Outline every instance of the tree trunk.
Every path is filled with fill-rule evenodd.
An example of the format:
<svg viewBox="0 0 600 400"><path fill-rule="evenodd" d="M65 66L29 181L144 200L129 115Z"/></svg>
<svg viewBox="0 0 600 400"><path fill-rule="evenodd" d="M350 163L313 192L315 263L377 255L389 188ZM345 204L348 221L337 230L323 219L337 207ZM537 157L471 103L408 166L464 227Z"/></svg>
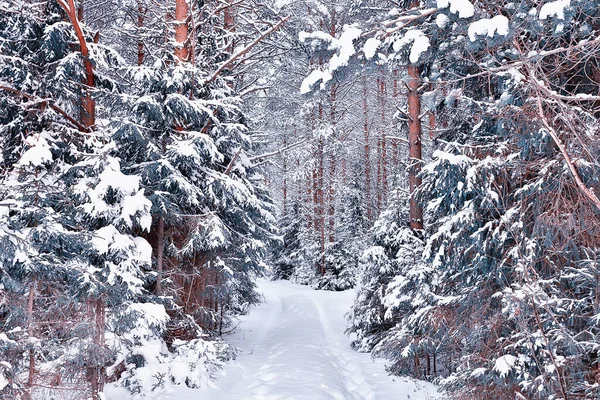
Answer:
<svg viewBox="0 0 600 400"><path fill-rule="evenodd" d="M410 77L408 85L409 90L408 95L409 139L409 174L410 206L409 212L410 220L410 227L419 230L423 229L423 212L422 208L415 198L415 192L422 182L420 175L422 159L421 136L422 131L420 118L421 106L421 100L418 91L420 84L420 72L418 67L412 65L408 67L408 73Z"/></svg>
<svg viewBox="0 0 600 400"><path fill-rule="evenodd" d="M27 331L29 338L34 338L34 317L33 313L35 293L35 288L36 284L35 281L30 284L28 299L28 304L27 308L28 316L28 320ZM31 399L31 389L33 386L35 379L35 353L33 349L29 349L29 365L28 378L25 392L23 397L27 400Z"/></svg>
<svg viewBox="0 0 600 400"><path fill-rule="evenodd" d="M307 223L307 227L309 231L313 228L313 220L314 214L312 209L310 205L315 203L313 203L313 195L312 191L313 181L311 178L311 173L309 172L306 178L307 186L307 196L306 203L308 207L306 214Z"/></svg>
<svg viewBox="0 0 600 400"><path fill-rule="evenodd" d="M232 4L233 0L228 1L229 6L224 9L224 30L231 35L235 32L235 20L233 8ZM229 43L227 47L227 51L231 54L233 54L235 44L232 36L229 39Z"/></svg>
<svg viewBox="0 0 600 400"><path fill-rule="evenodd" d="M399 155L399 148L397 140L392 140L392 160L391 165L393 176L391 177L395 180L398 173ZM394 68L393 73L393 106L397 106L397 101L399 94L399 85L398 87L399 79L399 72L397 68ZM395 134L398 132L398 124L394 120L392 132ZM399 182L395 181L396 185Z"/></svg>
<svg viewBox="0 0 600 400"><path fill-rule="evenodd" d="M164 220L162 216L159 215L157 225L157 268L157 280L155 290L155 295L162 295L162 287L164 255Z"/></svg>
<svg viewBox="0 0 600 400"><path fill-rule="evenodd" d="M329 220L328 224L329 236L328 240L331 244L335 241L335 191L337 159L337 152L335 146L330 152L329 169L328 203L328 216ZM335 145L337 139L336 114L336 106L337 86L333 84L330 92L331 98L331 109L330 114L332 130L332 136L331 134L332 143Z"/></svg>
<svg viewBox="0 0 600 400"><path fill-rule="evenodd" d="M365 196L367 215L369 221L372 221L372 209L370 201L371 201L371 180L370 145L368 112L367 87L366 78L363 76L363 123L364 145L364 156L365 178Z"/></svg>
<svg viewBox="0 0 600 400"><path fill-rule="evenodd" d="M380 114L381 118L380 125L381 165L381 180L380 184L381 198L381 206L380 211L384 208L387 202L388 185L387 168L387 147L386 134L387 130L386 123L386 109L385 111L386 104L385 100L386 92L385 77L383 69L380 69L381 76L379 82L380 104Z"/></svg>
<svg viewBox="0 0 600 400"><path fill-rule="evenodd" d="M287 214L287 196L288 192L287 183L287 156L284 152L284 154L282 154L283 162L283 172L282 170L283 176L283 215L286 216ZM283 148L287 148L287 134L284 134L283 139ZM296 137L296 129L294 129L294 137Z"/></svg>
<svg viewBox="0 0 600 400"><path fill-rule="evenodd" d="M324 260L325 242L325 226L324 203L324 139L322 134L320 132L318 141L317 152L318 167L317 168L317 209L318 211L317 216L319 223L318 232L319 236L321 256L320 265L320 274L323 276L325 272ZM319 103L319 125L322 126L323 116L323 107L322 103Z"/></svg>
<svg viewBox="0 0 600 400"><path fill-rule="evenodd" d="M145 58L144 44L142 36L142 30L144 23L145 10L142 4L142 0L137 0L137 29L138 27L137 36L137 57L138 65L142 66Z"/></svg>
<svg viewBox="0 0 600 400"><path fill-rule="evenodd" d="M59 3L67 14L76 34L79 43L84 65L85 73L85 79L83 83L86 87L83 89L83 93L80 100L81 118L83 126L87 129L92 128L95 124L95 101L92 96L91 92L95 86L95 81L93 65L89 57L89 51L86 40L81 27L79 17L83 17L83 7L77 8L74 3L74 0L68 0L68 5L64 3Z"/></svg>
<svg viewBox="0 0 600 400"><path fill-rule="evenodd" d="M106 325L105 310L105 306L103 300L99 299L94 301L95 308L94 323L94 331L93 340L97 350L104 349L105 347L105 329ZM105 369L104 365L92 365L90 373L92 394L92 400L100 400L104 397L100 395L103 391L105 382Z"/></svg>
<svg viewBox="0 0 600 400"><path fill-rule="evenodd" d="M176 57L181 63L189 61L189 46L188 39L189 29L188 25L189 7L187 0L176 0L175 19L175 38L176 44L174 53Z"/></svg>
<svg viewBox="0 0 600 400"><path fill-rule="evenodd" d="M329 169L328 202L328 234L329 232L328 239L331 244L335 241L335 180L337 159L336 155L337 153L335 145L337 140L336 113L336 106L338 85L332 84L330 91L330 120L332 131L330 143L333 145L330 151ZM332 37L336 37L336 13L334 8L331 14L331 29L330 33ZM323 248L324 246L324 238L323 240Z"/></svg>

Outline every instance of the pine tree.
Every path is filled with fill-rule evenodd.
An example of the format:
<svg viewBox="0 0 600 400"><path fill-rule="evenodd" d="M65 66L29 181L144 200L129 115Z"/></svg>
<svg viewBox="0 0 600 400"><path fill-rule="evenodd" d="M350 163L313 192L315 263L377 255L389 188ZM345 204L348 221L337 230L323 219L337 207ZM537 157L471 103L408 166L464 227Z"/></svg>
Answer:
<svg viewBox="0 0 600 400"><path fill-rule="evenodd" d="M12 112L4 116L2 127L6 130L3 143L3 224L6 230L2 280L7 294L3 319L6 328L15 338L7 338L8 348L15 351L21 343L29 353L26 360L16 356L9 358L16 362L11 372L12 384L4 389L30 397L34 386L60 385L64 375L66 385L77 385L86 378L90 380L93 398L99 398L104 380L104 368L112 362L113 354L104 341L107 304L115 312L143 290L142 267L150 262L142 240L129 233L144 227L150 203L145 203L134 177L129 178L121 173L118 161L106 157L106 147L111 143L105 131L99 127L92 132L95 102L87 89L81 89L82 76L88 74L81 54L68 45L81 33L60 19L64 9L57 4L51 2L31 5L13 3L3 25L2 37L14 37L5 51L13 57L4 58L1 67L6 84L2 88L2 101ZM105 60L103 53L97 53L96 61ZM98 80L99 85L110 85L110 81ZM65 327L60 322L68 320L73 322ZM115 177L122 182L106 182Z"/></svg>
<svg viewBox="0 0 600 400"><path fill-rule="evenodd" d="M330 290L345 290L354 287L357 279L359 259L365 247L365 238L369 224L367 218L364 195L364 188L361 181L361 168L354 166L348 184L340 189L341 195L341 203L338 208L340 217L336 227L335 236L336 240L328 245L325 252L325 275L319 278L316 284L316 288Z"/></svg>

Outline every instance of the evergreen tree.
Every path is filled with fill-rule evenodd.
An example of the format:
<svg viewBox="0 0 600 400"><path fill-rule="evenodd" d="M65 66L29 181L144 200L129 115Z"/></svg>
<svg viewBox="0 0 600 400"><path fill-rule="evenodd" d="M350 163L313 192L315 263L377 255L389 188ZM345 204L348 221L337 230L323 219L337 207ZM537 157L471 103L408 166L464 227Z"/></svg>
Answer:
<svg viewBox="0 0 600 400"><path fill-rule="evenodd" d="M359 268L359 260L365 247L365 238L369 224L367 219L363 187L359 167L354 166L350 179L346 186L339 188L342 193L341 203L338 208L340 217L336 226L335 237L335 242L329 244L325 252L325 274L319 278L316 284L316 288L330 290L345 290L355 287Z"/></svg>
<svg viewBox="0 0 600 400"><path fill-rule="evenodd" d="M295 270L303 261L305 255L302 249L302 237L306 223L303 218L303 216L300 202L297 200L291 204L291 210L285 215L279 223L283 234L281 246L277 250L274 256L274 263L272 275L274 279L290 279Z"/></svg>

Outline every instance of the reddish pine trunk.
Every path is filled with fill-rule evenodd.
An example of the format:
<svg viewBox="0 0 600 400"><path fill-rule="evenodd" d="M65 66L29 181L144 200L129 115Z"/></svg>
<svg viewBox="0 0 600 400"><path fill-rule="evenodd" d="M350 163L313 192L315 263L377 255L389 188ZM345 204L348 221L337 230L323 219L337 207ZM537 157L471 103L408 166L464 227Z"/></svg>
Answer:
<svg viewBox="0 0 600 400"><path fill-rule="evenodd" d="M337 159L335 147L330 153L329 183L328 190L328 207L329 226L328 228L329 232L328 239L330 243L335 242L335 219L334 215L335 213L335 179ZM335 145L337 138L336 117L337 85L333 84L330 91L330 98L331 104L330 115L332 131L331 142ZM331 36L335 38L336 32L336 16L335 9L332 11Z"/></svg>
<svg viewBox="0 0 600 400"><path fill-rule="evenodd" d="M398 144L397 140L392 140L392 165L393 173L396 174L397 172L399 160L399 153ZM393 73L393 102L395 106L397 104L397 100L399 93L399 89L398 85L399 81L398 74L399 73L397 68L394 68ZM392 130L395 135L398 130L396 124L394 121L394 125Z"/></svg>
<svg viewBox="0 0 600 400"><path fill-rule="evenodd" d="M232 4L233 0L229 0L229 6L224 9L224 27L225 31L231 34L235 31L235 19ZM234 48L235 44L232 36L229 40L229 44L227 48L229 53L233 53Z"/></svg>
<svg viewBox="0 0 600 400"><path fill-rule="evenodd" d="M329 207L328 211L329 223L329 242L332 243L335 241L335 181L337 162L336 152L335 149L330 152L329 185L328 190L328 203ZM337 138L336 125L336 106L337 86L333 85L331 89L331 114L330 112L332 131L333 129L332 140L334 144Z"/></svg>
<svg viewBox="0 0 600 400"><path fill-rule="evenodd" d="M163 266L164 260L164 219L159 215L157 226L158 224L157 231L157 280L155 290L156 295L161 295L162 293Z"/></svg>
<svg viewBox="0 0 600 400"><path fill-rule="evenodd" d="M287 185L287 157L284 153L283 156L283 215L287 215L287 190L288 192ZM283 142L283 148L285 149L287 145L287 135L284 135ZM296 130L294 130L294 137L296 137Z"/></svg>
<svg viewBox="0 0 600 400"><path fill-rule="evenodd" d="M409 90L408 95L409 135L409 152L410 166L409 170L410 206L409 214L410 216L410 227L414 229L423 229L423 211L421 207L415 199L415 190L421 185L422 181L420 176L422 155L421 152L421 123L420 118L421 104L418 89L420 85L420 72L418 67L412 65L408 67L408 73L410 77L408 85Z"/></svg>
<svg viewBox="0 0 600 400"><path fill-rule="evenodd" d="M369 129L368 112L367 89L366 78L363 78L363 123L364 145L364 154L365 176L365 194L367 214L368 219L372 221L372 209L370 204L371 198L371 183L370 156Z"/></svg>
<svg viewBox="0 0 600 400"><path fill-rule="evenodd" d="M80 25L80 20L83 19L83 7L76 8L73 0L68 0L68 7L65 3L63 7L75 31L79 43L84 65L85 73L85 79L83 83L86 87L80 100L81 118L82 125L87 129L92 128L95 124L95 101L92 96L91 92L95 86L95 80L92 62L89 57L89 51L86 40ZM62 5L64 3L58 3Z"/></svg>
<svg viewBox="0 0 600 400"><path fill-rule="evenodd" d="M318 171L317 167L313 167L312 176L312 191L313 197L312 201L313 205L313 224L315 232L319 232L320 228L319 223L320 222L319 217L319 212L318 205L319 201L318 192Z"/></svg>
<svg viewBox="0 0 600 400"><path fill-rule="evenodd" d="M219 314L220 305L216 289L220 284L220 282L219 275L217 271L215 271L215 278L214 280L215 290L213 290L214 301L214 307L213 309L215 314L214 315L214 331L218 331L219 329L219 319L217 318Z"/></svg>
<svg viewBox="0 0 600 400"><path fill-rule="evenodd" d="M34 319L33 312L35 292L35 281L30 286L29 291L27 313L28 311L28 333L29 337L34 337ZM29 349L29 367L27 385L26 390L24 396L27 399L31 399L31 389L33 386L35 378L35 354L33 349Z"/></svg>
<svg viewBox="0 0 600 400"><path fill-rule="evenodd" d="M105 328L106 324L105 309L104 302L100 299L93 302L95 306L94 315L94 331L93 340L97 349L105 348ZM92 400L102 400L101 394L104 388L105 380L105 368L101 365L90 366L90 372L92 395Z"/></svg>
<svg viewBox="0 0 600 400"><path fill-rule="evenodd" d="M385 80L382 67L379 70L379 77L377 80L378 100L380 111L380 120L378 140L378 180L377 184L378 188L377 204L378 208L378 213L382 211L387 201L387 193L388 189L387 176L387 167L386 130L385 94Z"/></svg>
<svg viewBox="0 0 600 400"><path fill-rule="evenodd" d="M434 112L430 110L429 115L429 131L430 139L433 140L434 138L434 134L436 127L436 117Z"/></svg>
<svg viewBox="0 0 600 400"><path fill-rule="evenodd" d="M314 204L313 200L312 185L313 179L312 181L311 176L310 172L307 176L307 197L306 204L310 206L310 204ZM313 214L310 209L307 213L307 226L310 231L313 226Z"/></svg>
<svg viewBox="0 0 600 400"><path fill-rule="evenodd" d="M145 11L142 5L142 1L138 0L137 5L137 21L138 27L137 50L138 52L137 57L138 61L138 65L142 65L145 59L144 44L142 38L141 30L143 29Z"/></svg>
<svg viewBox="0 0 600 400"><path fill-rule="evenodd" d="M412 65L408 67L408 74L410 78L408 85L408 106L409 128L409 161L410 165L409 172L409 188L411 197L409 209L410 227L414 229L423 229L423 212L422 208L415 198L415 191L421 185L422 181L419 175L421 168L422 157L421 146L421 137L422 131L420 118L421 106L421 101L418 89L421 83L420 78L420 69L416 66ZM419 0L412 0L410 7L419 7Z"/></svg>
<svg viewBox="0 0 600 400"><path fill-rule="evenodd" d="M318 163L317 172L317 185L316 189L317 193L317 208L318 230L321 254L320 269L321 275L324 275L325 271L324 261L325 239L325 226L324 203L324 140L321 134L318 139L317 156ZM319 116L320 126L323 119L323 107L321 103L319 103Z"/></svg>
<svg viewBox="0 0 600 400"><path fill-rule="evenodd" d="M187 62L189 59L189 46L188 39L189 29L188 24L189 8L187 0L176 0L175 19L175 35L176 45L174 53L179 62Z"/></svg>

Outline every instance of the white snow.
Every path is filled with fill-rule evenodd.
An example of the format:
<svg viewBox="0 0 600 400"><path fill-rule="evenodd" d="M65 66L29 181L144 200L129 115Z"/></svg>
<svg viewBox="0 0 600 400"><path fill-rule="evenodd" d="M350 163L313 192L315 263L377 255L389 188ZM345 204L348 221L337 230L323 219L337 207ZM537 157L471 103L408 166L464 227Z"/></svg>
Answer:
<svg viewBox="0 0 600 400"><path fill-rule="evenodd" d="M387 374L382 360L372 361L370 354L355 352L350 346L348 337L344 334L347 324L344 315L349 309L356 294L354 290L342 292L316 291L308 287L295 285L285 281L272 282L259 280L259 290L265 295L265 303L250 309L249 315L242 318L238 332L227 338L230 343L242 350L237 359L227 363L214 384L200 389L190 389L183 386L143 397L148 400L157 399L189 400L196 399L225 400L336 400L434 400L443 398L433 384L400 377L392 377ZM107 400L123 400L127 398L122 391L112 389L107 394Z"/></svg>
<svg viewBox="0 0 600 400"><path fill-rule="evenodd" d="M305 94L309 93L314 85L321 81L321 86L322 90L325 86L325 83L329 81L333 78L331 73L318 69L311 71L308 77L303 80L300 90L301 94Z"/></svg>
<svg viewBox="0 0 600 400"><path fill-rule="evenodd" d="M141 237L135 237L133 240L136 246L137 254L138 259L150 264L152 263L152 259L153 249L151 245L149 244L147 240Z"/></svg>
<svg viewBox="0 0 600 400"><path fill-rule="evenodd" d="M516 357L512 355L504 355L496 360L494 370L500 374L500 377L504 377L507 376L514 366L516 361Z"/></svg>
<svg viewBox="0 0 600 400"><path fill-rule="evenodd" d="M474 5L468 0L437 0L437 8L445 8L450 7L450 12L454 13L459 15L459 18L471 18L474 14Z"/></svg>
<svg viewBox="0 0 600 400"><path fill-rule="evenodd" d="M334 50L338 48L339 44L337 40L329 34L322 31L309 32L303 31L299 33L299 42L305 43L310 40L315 40L318 42L325 42L329 43L328 50Z"/></svg>
<svg viewBox="0 0 600 400"><path fill-rule="evenodd" d="M143 321L148 324L148 326L164 327L170 318L165 309L164 304L140 303L135 303L128 306L129 311L136 312L143 316Z"/></svg>
<svg viewBox="0 0 600 400"><path fill-rule="evenodd" d="M30 165L36 167L41 166L48 162L52 161L52 154L48 143L45 138L40 135L34 135L26 139L27 146L30 146L28 150L24 152L19 161L18 164L22 166L26 166Z"/></svg>
<svg viewBox="0 0 600 400"><path fill-rule="evenodd" d="M540 20L544 20L549 17L556 16L556 18L563 20L565 17L564 13L566 8L570 6L570 0L557 0L545 4L541 7L539 17Z"/></svg>
<svg viewBox="0 0 600 400"><path fill-rule="evenodd" d="M485 18L472 23L470 25L468 29L468 34L471 41L475 41L478 35L486 35L492 38L496 33L500 35L504 36L508 35L509 29L509 23L508 18L502 15L498 15L490 19Z"/></svg>
<svg viewBox="0 0 600 400"><path fill-rule="evenodd" d="M346 26L339 39L338 44L339 53L334 55L329 62L329 72L332 73L343 66L347 66L349 60L356 52L353 42L361 36L362 30L352 26Z"/></svg>
<svg viewBox="0 0 600 400"><path fill-rule="evenodd" d="M401 38L395 41L393 45L394 51L399 51L403 47L407 45L412 43L409 59L411 63L417 63L422 53L424 53L430 46L430 42L428 37L421 31L417 29L414 29L409 31Z"/></svg>
<svg viewBox="0 0 600 400"><path fill-rule="evenodd" d="M376 53L379 46L380 46L381 42L379 39L375 38L369 38L365 43L363 47L363 51L365 55L366 59L368 59L369 60L373 58Z"/></svg>
<svg viewBox="0 0 600 400"><path fill-rule="evenodd" d="M0 373L0 391L9 384L9 382L4 375L5 374Z"/></svg>
<svg viewBox="0 0 600 400"><path fill-rule="evenodd" d="M343 31L338 40L329 34L322 32L314 32L312 33L300 32L300 41L304 42L309 39L317 39L329 43L329 50L337 50L337 53L333 55L328 64L324 69L317 69L312 71L302 82L300 92L303 94L309 93L315 84L321 81L321 89L325 88L325 84L333 78L332 74L341 67L347 66L350 59L356 52L353 42L360 37L362 31L354 25L348 25L343 27Z"/></svg>
<svg viewBox="0 0 600 400"><path fill-rule="evenodd" d="M446 15L441 13L437 15L436 20L436 25L440 28L442 29L446 27L449 21L448 15L447 17Z"/></svg>

